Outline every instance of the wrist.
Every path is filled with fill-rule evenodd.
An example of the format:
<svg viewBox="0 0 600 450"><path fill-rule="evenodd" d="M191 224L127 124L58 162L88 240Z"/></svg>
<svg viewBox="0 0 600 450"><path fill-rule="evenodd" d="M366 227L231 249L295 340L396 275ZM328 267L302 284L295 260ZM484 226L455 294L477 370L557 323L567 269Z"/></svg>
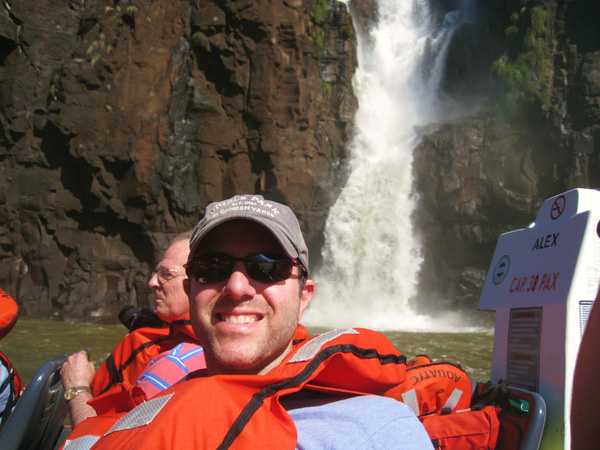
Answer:
<svg viewBox="0 0 600 450"><path fill-rule="evenodd" d="M65 390L64 396L65 400L69 401L73 399L74 397L83 392L91 393L89 386L83 385L81 386L77 386L66 389Z"/></svg>

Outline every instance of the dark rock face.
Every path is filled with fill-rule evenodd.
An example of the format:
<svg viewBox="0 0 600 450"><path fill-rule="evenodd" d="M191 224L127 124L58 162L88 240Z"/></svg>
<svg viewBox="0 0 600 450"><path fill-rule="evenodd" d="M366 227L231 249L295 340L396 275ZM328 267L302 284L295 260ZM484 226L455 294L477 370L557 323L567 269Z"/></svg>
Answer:
<svg viewBox="0 0 600 450"><path fill-rule="evenodd" d="M245 192L258 193L288 205L298 213L315 263L318 257L326 214L341 188L356 104L350 83L356 64L354 27L343 3L328 0L325 12L320 2L305 0L184 0L79 1L69 0L12 0L0 6L0 169L4 181L0 186L0 286L19 300L23 315L34 317L113 321L122 305L152 306L146 279L173 235L194 226L207 203ZM595 0L545 1L547 42L555 44L551 64L551 92L549 104L524 106L510 114L499 107L498 82L489 71L498 56L502 29L496 12L517 3L498 0L476 3L477 22L458 30L450 47L443 93L455 118L420 130L424 138L414 152L414 186L419 205L414 217L425 244L420 298L441 298L449 308L475 309L499 234L528 225L546 198L576 187L600 188L600 27L600 4ZM352 0L358 33L365 35L377 17L375 0ZM449 3L432 0L441 15ZM519 8L531 8L541 2L520 1Z"/></svg>
<svg viewBox="0 0 600 450"><path fill-rule="evenodd" d="M493 39L485 30L485 18L478 26L477 41L469 37L473 29L459 32L451 47L448 63L448 77L445 87L446 95L457 105L473 108L475 98L479 99L478 108L458 118L422 131L424 137L414 154L415 191L420 201L414 218L422 232L425 244L425 261L422 273L422 296L442 299L453 309L463 306L472 311L476 308L498 237L501 233L525 227L534 220L541 203L549 197L574 188L600 188L600 35L596 26L592 29L574 25L579 22L597 21L600 17L600 6L596 3L546 2L547 9L555 14L547 19L548 39L556 41L552 72L553 83L550 104L542 107L538 105L525 106L509 115L499 108L493 80L490 73L477 69L490 65L495 57ZM476 54L481 56L474 65L464 59L464 54ZM487 52L480 49L485 42L489 46ZM464 94L474 90L477 96ZM494 10L492 6L486 13L491 15ZM526 6L533 2L520 2Z"/></svg>
<svg viewBox="0 0 600 450"><path fill-rule="evenodd" d="M19 300L22 315L112 321L123 304L149 306L152 298L146 282L171 237L195 225L207 203L239 193L257 193L287 204L297 212L311 248L318 247L326 214L344 177L345 152L356 104L350 85L356 62L354 28L343 4L329 1L328 10L316 20L311 2L299 0L270 1L138 0L128 2L19 0L4 3L0 11L0 164L4 182L0 186L0 285Z"/></svg>

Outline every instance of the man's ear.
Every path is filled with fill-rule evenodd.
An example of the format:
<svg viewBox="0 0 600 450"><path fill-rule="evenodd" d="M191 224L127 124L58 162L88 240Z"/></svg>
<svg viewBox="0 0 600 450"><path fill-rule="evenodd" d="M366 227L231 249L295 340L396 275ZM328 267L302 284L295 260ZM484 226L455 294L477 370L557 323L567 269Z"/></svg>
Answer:
<svg viewBox="0 0 600 450"><path fill-rule="evenodd" d="M187 278L186 277L183 281L183 288L185 292L188 296L189 299L190 291L190 280Z"/></svg>
<svg viewBox="0 0 600 450"><path fill-rule="evenodd" d="M300 308L299 321L303 313L308 306L314 295L315 289L315 282L311 279L307 279L302 290L300 298Z"/></svg>

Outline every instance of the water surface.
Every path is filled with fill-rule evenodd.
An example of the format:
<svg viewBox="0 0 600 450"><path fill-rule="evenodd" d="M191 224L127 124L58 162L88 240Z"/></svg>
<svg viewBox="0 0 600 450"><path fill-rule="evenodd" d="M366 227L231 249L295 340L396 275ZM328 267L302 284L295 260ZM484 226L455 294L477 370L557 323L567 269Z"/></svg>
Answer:
<svg viewBox="0 0 600 450"><path fill-rule="evenodd" d="M27 320L20 319L11 333L0 342L0 350L8 356L21 375L25 383L29 382L36 369L47 360L64 353L69 354L87 347L91 349L91 358L98 367L128 331L123 325L105 325L81 323L71 324L53 321ZM402 354L410 358L420 354L426 354L435 360L459 363L472 379L485 382L489 379L493 339L491 332L442 333L390 331L384 333ZM325 329L310 328L311 335L327 330Z"/></svg>
<svg viewBox="0 0 600 450"><path fill-rule="evenodd" d="M12 331L0 342L0 351L7 355L20 374L24 383L28 383L35 371L46 361L64 353L70 354L87 347L91 349L91 360L95 363L97 368L125 335L128 330L122 325L105 325L82 323L70 324L54 321L30 320L19 319Z"/></svg>

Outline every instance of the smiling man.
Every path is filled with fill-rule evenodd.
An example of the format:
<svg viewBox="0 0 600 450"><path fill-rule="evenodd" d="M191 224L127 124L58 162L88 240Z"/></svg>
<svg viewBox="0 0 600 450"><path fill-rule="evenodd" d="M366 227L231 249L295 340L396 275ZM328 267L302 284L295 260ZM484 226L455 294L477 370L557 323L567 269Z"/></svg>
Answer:
<svg viewBox="0 0 600 450"><path fill-rule="evenodd" d="M246 200L236 198L212 205L192 237L190 256L187 266L188 280L183 284L189 294L192 325L202 346L211 350L206 352L209 375L228 373L264 374L279 363L292 350L292 338L301 317L314 294L314 282L308 278L308 252L295 217L289 209L266 202L253 195Z"/></svg>
<svg viewBox="0 0 600 450"><path fill-rule="evenodd" d="M288 207L256 195L239 195L227 200L210 204L192 236L184 286L189 295L192 326L205 352L207 369L193 374L184 381L110 421L88 419L74 430L65 448L121 449L140 448L248 449L261 448L292 449L371 449L376 448L431 449L432 445L422 425L409 407L382 394L406 379L406 360L382 334L362 329L335 330L309 339L298 339L299 320L313 297L315 284L309 277L308 252L296 217Z"/></svg>

